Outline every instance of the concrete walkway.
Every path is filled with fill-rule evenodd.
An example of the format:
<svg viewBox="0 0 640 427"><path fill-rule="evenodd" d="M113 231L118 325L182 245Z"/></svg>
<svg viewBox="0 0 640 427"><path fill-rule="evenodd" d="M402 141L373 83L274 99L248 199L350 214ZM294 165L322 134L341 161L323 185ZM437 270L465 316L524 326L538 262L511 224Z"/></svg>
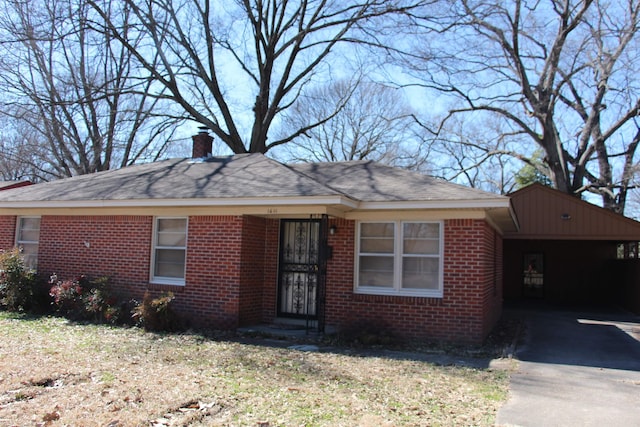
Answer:
<svg viewBox="0 0 640 427"><path fill-rule="evenodd" d="M526 319L525 339L516 354L520 362L518 370L512 375L509 400L500 410L497 417L497 426L539 426L640 426L640 318L616 311L593 311L589 312L546 310L536 308L520 312Z"/></svg>

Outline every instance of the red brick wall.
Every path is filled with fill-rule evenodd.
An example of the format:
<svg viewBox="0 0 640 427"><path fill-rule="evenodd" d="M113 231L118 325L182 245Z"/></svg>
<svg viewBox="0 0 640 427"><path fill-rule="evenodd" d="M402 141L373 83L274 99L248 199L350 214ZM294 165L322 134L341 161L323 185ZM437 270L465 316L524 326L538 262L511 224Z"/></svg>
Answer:
<svg viewBox="0 0 640 427"><path fill-rule="evenodd" d="M387 328L393 333L408 339L439 340L476 343L482 341L499 315L493 312L501 301L501 283L494 285L495 271L501 271L500 265L494 268L493 231L483 220L448 220L444 222L444 298L403 297L354 294L353 289L354 277L355 221L335 220L339 232L329 238L329 244L333 246L333 257L328 264L327 291L327 324L347 328L354 322L365 322Z"/></svg>
<svg viewBox="0 0 640 427"><path fill-rule="evenodd" d="M152 218L147 216L41 216L38 264L39 273L45 277L55 272L61 280L84 274L96 277L105 275L110 277L117 291L139 299L143 295L145 286L148 282L151 248Z"/></svg>
<svg viewBox="0 0 640 427"><path fill-rule="evenodd" d="M15 244L16 222L16 216L0 216L0 249L4 249L6 250L12 248Z"/></svg>
<svg viewBox="0 0 640 427"><path fill-rule="evenodd" d="M185 315L189 314L193 323L197 326L209 327L219 329L232 329L238 327L240 320L240 280L243 227L244 221L242 216L196 216L189 219L186 286L182 288L180 299L180 309Z"/></svg>
<svg viewBox="0 0 640 427"><path fill-rule="evenodd" d="M264 268L265 266L262 306L262 322L271 322L276 317L277 305L277 290L278 272L279 252L280 224L279 220L272 219L266 221L265 239Z"/></svg>
<svg viewBox="0 0 640 427"><path fill-rule="evenodd" d="M234 329L241 326L259 323L263 318L265 305L263 301L270 292L275 292L277 267L278 221L249 216L197 216L189 218L186 286L182 287L157 286L158 289L172 289L178 296L175 301L180 312L196 326L220 329ZM276 307L274 297L272 307Z"/></svg>
<svg viewBox="0 0 640 427"><path fill-rule="evenodd" d="M174 307L195 326L232 330L242 323L257 322L261 319L264 274L269 275L275 289L275 271L277 262L270 260L271 265L265 268L266 261L265 238L269 224L273 229L273 222L254 217L230 216L195 216L189 218L186 286L155 285L149 283L153 216L43 216L41 222L39 257L39 272L46 277L55 272L62 280L82 274L93 276L109 275L116 290L124 298L141 299L147 289L155 296L165 291L171 291L175 294ZM12 223L5 216L5 222Z"/></svg>
<svg viewBox="0 0 640 427"><path fill-rule="evenodd" d="M257 321L260 317L262 286L261 272L264 260L264 219L238 216L195 216L189 218L186 286L157 285L149 283L153 221L152 217L43 216L41 223L39 271L46 276L56 271L60 278L73 277L81 273L93 276L106 275L110 277L117 291L129 298L141 299L147 289L155 296L164 291L172 291L176 297L174 301L176 310L197 326L225 329L232 329L240 324L242 315L247 316L247 321ZM242 294L247 300L241 309L240 303Z"/></svg>
<svg viewBox="0 0 640 427"><path fill-rule="evenodd" d="M240 278L239 284L240 288L239 300L240 304L239 323L241 326L257 324L261 322L262 314L262 299L265 282L264 271L265 273L265 243L266 225L264 219L256 217L246 216L243 221Z"/></svg>
<svg viewBox="0 0 640 427"><path fill-rule="evenodd" d="M502 313L503 291L503 253L502 236L494 229L485 222L484 227L483 245L486 249L483 255L483 274L484 278L483 303L484 320L483 325L483 336L487 335L495 325L499 319Z"/></svg>
<svg viewBox="0 0 640 427"><path fill-rule="evenodd" d="M352 309L359 313L367 309L353 300L356 297L353 292L354 276L355 228L355 222L342 219L330 219L329 226L336 225L336 231L335 235L328 234L328 244L332 249L332 256L327 262L326 293L325 316L327 325L331 326L344 327L352 320L351 315Z"/></svg>

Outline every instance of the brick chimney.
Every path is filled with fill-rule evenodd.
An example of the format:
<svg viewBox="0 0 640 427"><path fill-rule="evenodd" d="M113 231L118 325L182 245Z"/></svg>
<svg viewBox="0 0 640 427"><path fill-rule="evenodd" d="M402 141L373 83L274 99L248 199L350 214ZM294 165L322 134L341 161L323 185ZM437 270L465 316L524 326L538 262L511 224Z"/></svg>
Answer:
<svg viewBox="0 0 640 427"><path fill-rule="evenodd" d="M199 127L199 131L196 135L192 136L193 143L192 154L192 158L204 158L210 156L212 152L212 147L213 137L208 134L208 129L205 127Z"/></svg>

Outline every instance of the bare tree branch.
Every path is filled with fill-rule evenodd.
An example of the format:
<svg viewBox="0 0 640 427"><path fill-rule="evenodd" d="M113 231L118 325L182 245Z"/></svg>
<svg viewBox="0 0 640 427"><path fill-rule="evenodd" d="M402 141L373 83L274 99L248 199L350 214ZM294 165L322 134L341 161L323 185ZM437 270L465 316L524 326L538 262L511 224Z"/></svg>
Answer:
<svg viewBox="0 0 640 427"><path fill-rule="evenodd" d="M86 0L102 17L93 24L126 47L158 85L154 86L165 90L149 94L173 101L185 111L189 118L206 126L235 153L252 152L267 152L270 148L285 144L326 121L329 117L309 122L276 140L269 141L270 130L277 118L293 105L317 76L330 79L328 59L340 45L364 40L367 36L366 28L371 28L388 16L401 15L421 5L421 1L356 0L345 2L284 2L276 0L241 0L220 4L205 0L127 0L123 2L137 19L129 24L135 31L126 33L124 26L107 13L99 0ZM130 40L132 34L142 37L143 43L135 43ZM156 63L149 58L155 54L161 59Z"/></svg>
<svg viewBox="0 0 640 427"><path fill-rule="evenodd" d="M0 16L0 49L2 53L0 87L4 92L2 114L16 121L28 124L40 136L34 136L46 149L37 151L41 157L42 180L89 173L127 165L139 160L150 159L158 152L162 152L167 139L175 130L165 125L179 123L174 118L155 115L152 109L158 109L161 101L157 98L151 99L145 94L152 85L152 81L140 74L129 51L112 42L111 36L94 32L88 25L94 12L81 0L30 1L7 0ZM118 17L124 23L128 22L130 11L118 9ZM105 0L102 5L110 12L111 1ZM131 43L139 44L142 40L131 37ZM30 162L30 157L24 156L24 162Z"/></svg>
<svg viewBox="0 0 640 427"><path fill-rule="evenodd" d="M427 38L414 51L400 58L400 64L412 67L413 82L446 95L456 104L445 117L438 132L441 138L447 122L454 116L464 115L471 121L491 114L501 122L498 132L507 134L517 128L529 137L505 141L509 149L491 154L497 156L509 155L526 162L537 148L543 149L545 170L555 187L572 195L588 191L602 195L603 206L618 212L624 211L625 189L630 182L629 172L637 170L635 135L639 103L639 56L638 39L640 3L636 0L553 0L548 2L464 0L450 3L442 18L416 14L414 23ZM611 153L624 153L625 161L620 163ZM416 61L417 52L421 52L424 61ZM479 158L476 167L481 167L483 158Z"/></svg>

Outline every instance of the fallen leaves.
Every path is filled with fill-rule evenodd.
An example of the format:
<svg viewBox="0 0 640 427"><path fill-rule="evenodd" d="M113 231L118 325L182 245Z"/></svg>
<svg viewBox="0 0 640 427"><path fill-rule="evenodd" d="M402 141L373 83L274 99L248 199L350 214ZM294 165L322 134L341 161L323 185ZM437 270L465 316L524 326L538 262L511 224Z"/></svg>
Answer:
<svg viewBox="0 0 640 427"><path fill-rule="evenodd" d="M189 402L178 408L175 411L169 412L158 418L151 421L151 427L181 426L191 424L193 421L200 420L216 412L217 409L216 402L210 402L206 403L197 401L199 402Z"/></svg>
<svg viewBox="0 0 640 427"><path fill-rule="evenodd" d="M10 425L37 425L41 427L64 425L99 425L113 427L148 425L159 427L185 425L242 425L268 427L284 425L352 426L413 425L493 425L495 413L501 402L481 391L488 385L506 397L507 378L488 371L451 366L441 367L409 358L362 357L339 352L311 351L211 340L198 335L158 335L132 329L70 324L59 318L46 318L21 321L6 319L0 312L0 359L4 362L0 382L0 419Z"/></svg>

